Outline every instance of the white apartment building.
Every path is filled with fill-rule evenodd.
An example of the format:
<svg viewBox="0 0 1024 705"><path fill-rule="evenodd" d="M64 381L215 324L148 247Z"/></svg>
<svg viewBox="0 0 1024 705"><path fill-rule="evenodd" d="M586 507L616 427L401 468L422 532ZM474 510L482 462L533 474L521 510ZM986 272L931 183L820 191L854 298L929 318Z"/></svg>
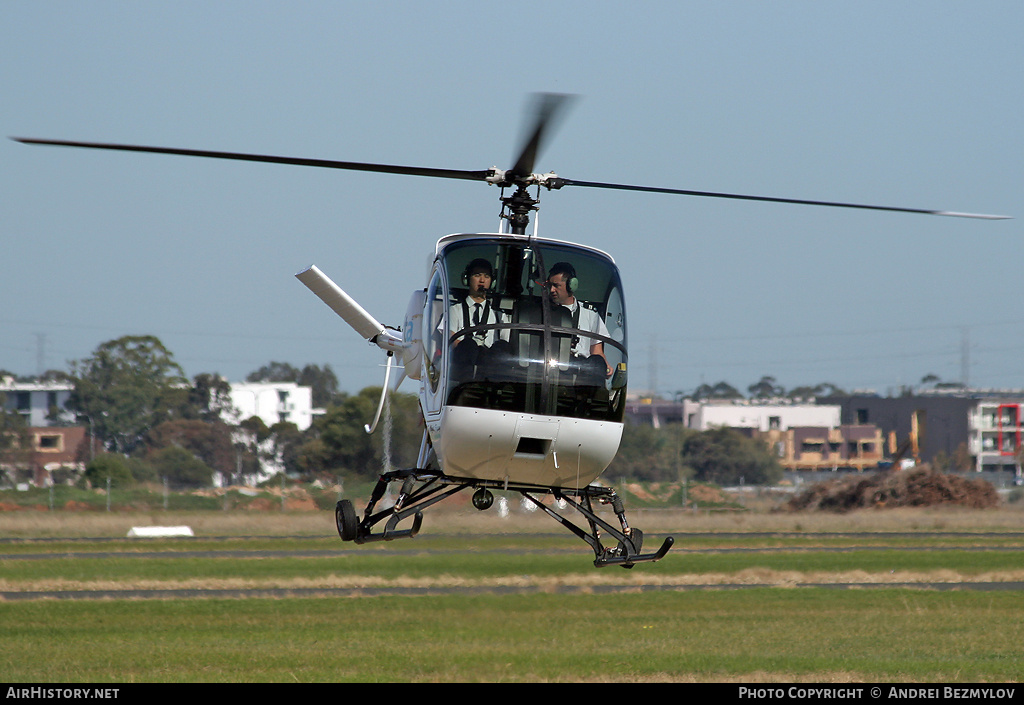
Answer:
<svg viewBox="0 0 1024 705"><path fill-rule="evenodd" d="M1024 436L1024 404L1017 399L1004 400L994 399L979 400L973 410L969 413L968 424L968 447L971 454L975 459L975 470L984 470L1014 471L1017 476L1021 476L1021 460L1022 436Z"/></svg>
<svg viewBox="0 0 1024 705"><path fill-rule="evenodd" d="M232 405L238 413L234 423L257 415L269 427L279 422L292 422L301 431L308 429L312 424L314 413L312 402L312 388L301 386L293 382L278 382L252 383L231 383L231 397Z"/></svg>
<svg viewBox="0 0 1024 705"><path fill-rule="evenodd" d="M747 404L705 402L693 409L686 419L687 427L703 431L718 427L748 428L763 432L801 427L818 427L835 428L840 426L841 410L839 406L802 404L798 405L778 404L779 405L753 403Z"/></svg>

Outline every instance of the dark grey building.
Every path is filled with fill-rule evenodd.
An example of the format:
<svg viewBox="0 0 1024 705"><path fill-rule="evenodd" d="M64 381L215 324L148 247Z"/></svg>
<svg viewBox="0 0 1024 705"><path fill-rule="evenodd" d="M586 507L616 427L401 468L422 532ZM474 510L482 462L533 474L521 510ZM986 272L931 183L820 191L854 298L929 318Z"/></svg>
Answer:
<svg viewBox="0 0 1024 705"><path fill-rule="evenodd" d="M964 390L959 392L883 397L868 394L819 398L816 403L840 406L842 424L871 423L881 427L890 455L906 442L911 443L904 457L911 458L916 454L921 462L933 462L940 453L954 463L952 470L986 470L1019 471L1022 426L1020 410L1024 401L1024 394L1011 392L991 392Z"/></svg>

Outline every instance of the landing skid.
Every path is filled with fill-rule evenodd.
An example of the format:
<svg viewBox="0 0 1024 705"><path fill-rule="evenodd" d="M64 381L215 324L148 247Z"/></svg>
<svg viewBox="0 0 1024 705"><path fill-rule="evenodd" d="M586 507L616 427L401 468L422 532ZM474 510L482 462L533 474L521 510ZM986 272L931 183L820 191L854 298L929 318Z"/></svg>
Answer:
<svg viewBox="0 0 1024 705"><path fill-rule="evenodd" d="M655 553L642 554L643 532L628 525L622 501L612 488L593 486L578 488L553 488L451 478L432 471L410 469L392 471L381 475L372 493L362 519L359 519L351 501L342 499L336 505L336 523L341 539L359 544L415 537L421 527L423 510L466 489L477 488L472 502L479 509L487 509L493 501L490 489L518 492L528 501L553 518L594 549L596 567L615 565L631 569L636 563L657 561L664 557L674 544L674 537L667 537ZM570 505L587 520L588 529L582 528L544 503L543 499L547 494ZM395 504L387 509L375 511L389 484L402 481L402 488ZM595 504L610 504L620 524L618 528L599 517L593 509ZM412 527L399 530L398 525L411 517ZM605 546L602 540L602 531L616 546ZM383 522L383 529L374 534L374 528Z"/></svg>

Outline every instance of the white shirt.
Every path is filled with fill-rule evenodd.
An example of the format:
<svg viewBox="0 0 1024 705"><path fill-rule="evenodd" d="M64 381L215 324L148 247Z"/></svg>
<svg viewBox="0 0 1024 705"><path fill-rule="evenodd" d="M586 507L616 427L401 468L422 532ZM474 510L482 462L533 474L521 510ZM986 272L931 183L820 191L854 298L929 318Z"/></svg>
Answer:
<svg viewBox="0 0 1024 705"><path fill-rule="evenodd" d="M496 309L493 304L488 308L485 300L478 303L470 297L465 298L471 322L465 322L463 318L463 305L460 303L450 307L449 316L449 326L450 334L454 335L465 328L474 325L499 324L504 322L501 311ZM509 331L492 329L484 331L478 331L469 336L464 336L459 340L471 337L479 345L490 347L499 337L505 341L509 340ZM477 305L480 319L478 324L473 322ZM484 310L487 310L486 320L484 320Z"/></svg>
<svg viewBox="0 0 1024 705"><path fill-rule="evenodd" d="M577 300L571 305L564 306L574 315L579 308L578 330L590 332L609 337L609 333L601 316L594 310L585 306L581 306ZM603 344L602 340L581 336L572 349L573 354L582 357L590 357L592 345Z"/></svg>

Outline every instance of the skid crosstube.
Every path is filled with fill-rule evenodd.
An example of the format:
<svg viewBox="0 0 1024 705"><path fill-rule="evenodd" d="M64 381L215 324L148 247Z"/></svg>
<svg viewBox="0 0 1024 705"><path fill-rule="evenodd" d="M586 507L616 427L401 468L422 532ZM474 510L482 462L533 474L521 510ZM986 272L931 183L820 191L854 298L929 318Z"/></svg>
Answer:
<svg viewBox="0 0 1024 705"><path fill-rule="evenodd" d="M589 545L595 551L595 567L615 565L631 569L636 563L657 561L664 557L674 544L674 537L667 537L658 550L652 553L642 553L643 532L628 525L622 501L612 488L593 486L578 488L555 488L499 482L451 478L430 470L407 469L388 472L380 476L361 519L357 517L350 500L339 500L336 510L337 527L342 538L359 544L415 537L421 527L423 510L465 489L477 488L478 492L493 489L517 492ZM542 501L547 494L571 506L586 518L588 529L582 528ZM379 511L375 511L389 484L402 481L402 488L394 506ZM618 528L603 519L593 510L595 504L610 504L620 524ZM398 524L412 516L411 528L399 529ZM604 546L602 535L615 542L615 546ZM374 527L385 521L384 529L374 534ZM480 509L491 505L488 500Z"/></svg>

